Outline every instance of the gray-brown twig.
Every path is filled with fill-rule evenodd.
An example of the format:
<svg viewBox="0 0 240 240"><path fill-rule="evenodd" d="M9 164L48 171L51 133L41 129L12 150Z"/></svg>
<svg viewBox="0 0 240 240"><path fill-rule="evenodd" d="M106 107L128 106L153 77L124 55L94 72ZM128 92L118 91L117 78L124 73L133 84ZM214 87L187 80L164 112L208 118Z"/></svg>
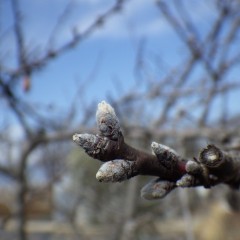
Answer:
<svg viewBox="0 0 240 240"><path fill-rule="evenodd" d="M89 134L73 134L73 141L82 147L88 155L105 163L100 168L96 176L99 181L104 182L118 182L123 181L138 175L144 175L157 176L158 178L147 184L142 190L142 196L147 199L152 199L161 198L165 196L170 192L177 187L189 187L202 186L209 188L220 183L225 183L234 188L238 188L240 181L240 157L235 153L225 152L213 145L209 145L200 152L199 157L192 160L188 160L183 158L172 149L167 146L154 142L150 145L154 154L145 153L132 147L125 142L121 129L120 123L113 108L103 100L98 106L96 117L99 131L99 135Z"/></svg>

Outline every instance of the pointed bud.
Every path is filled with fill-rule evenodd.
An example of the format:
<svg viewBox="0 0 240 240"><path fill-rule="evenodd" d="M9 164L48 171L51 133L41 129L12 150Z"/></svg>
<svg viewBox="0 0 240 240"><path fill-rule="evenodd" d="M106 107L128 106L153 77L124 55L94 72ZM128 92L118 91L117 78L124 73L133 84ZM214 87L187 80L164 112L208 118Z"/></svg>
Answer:
<svg viewBox="0 0 240 240"><path fill-rule="evenodd" d="M96 114L96 119L99 130L101 134L102 135L109 138L113 140L117 140L121 134L121 130L119 121L116 115L114 110L111 105L110 105L104 101L102 101L102 102L98 104L98 108Z"/></svg>
<svg viewBox="0 0 240 240"><path fill-rule="evenodd" d="M136 176L137 173L135 171L135 162L131 161L123 160L116 160L108 162L107 162L102 165L98 171L96 175L97 180L101 182L120 182L128 179L134 176Z"/></svg>
<svg viewBox="0 0 240 240"><path fill-rule="evenodd" d="M181 160L177 153L172 149L169 147L162 144L159 144L155 142L152 142L151 147L154 153L161 162L162 166L163 165L167 168L169 169L173 167L173 164L175 164Z"/></svg>
<svg viewBox="0 0 240 240"><path fill-rule="evenodd" d="M97 142L97 137L95 135L91 134L86 134L88 133L82 134L77 134L77 133L73 135L73 141L86 150L88 150L92 149L93 145Z"/></svg>
<svg viewBox="0 0 240 240"><path fill-rule="evenodd" d="M159 199L163 198L174 189L175 189L176 185L175 182L165 181L164 179L164 181L159 178L158 178L151 181L142 188L141 193L141 197L145 198L143 199L152 200Z"/></svg>
<svg viewBox="0 0 240 240"><path fill-rule="evenodd" d="M162 144L156 143L157 142L152 142L151 147L153 151L156 155L161 155L165 153L170 153L168 154L175 155L177 158L178 154L176 152L176 151L169 147Z"/></svg>
<svg viewBox="0 0 240 240"><path fill-rule="evenodd" d="M91 134L86 134L74 134L73 137L73 141L83 148L88 155L94 158L96 158L102 161L107 161L104 157L107 150L108 144L109 144L109 140L103 137Z"/></svg>

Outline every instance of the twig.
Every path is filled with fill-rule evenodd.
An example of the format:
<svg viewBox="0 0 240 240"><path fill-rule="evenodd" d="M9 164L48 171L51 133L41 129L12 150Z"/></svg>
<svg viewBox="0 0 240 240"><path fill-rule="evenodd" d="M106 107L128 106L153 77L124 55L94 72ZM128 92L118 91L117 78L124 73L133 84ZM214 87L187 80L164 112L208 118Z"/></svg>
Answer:
<svg viewBox="0 0 240 240"><path fill-rule="evenodd" d="M161 198L165 196L176 187L187 187L202 186L209 188L223 182L234 188L238 188L240 184L240 159L239 155L223 151L213 145L209 145L200 151L199 157L192 160L188 160L181 157L172 149L164 145L153 142L151 146L154 153L154 155L138 150L125 143L119 121L114 110L110 105L103 101L99 104L96 116L100 135L84 134L73 134L73 141L82 147L86 152L90 156L105 162L99 170L96 176L99 181L106 182L116 182L123 181L138 175L148 175L159 177L144 187L141 195L148 199L152 199Z"/></svg>

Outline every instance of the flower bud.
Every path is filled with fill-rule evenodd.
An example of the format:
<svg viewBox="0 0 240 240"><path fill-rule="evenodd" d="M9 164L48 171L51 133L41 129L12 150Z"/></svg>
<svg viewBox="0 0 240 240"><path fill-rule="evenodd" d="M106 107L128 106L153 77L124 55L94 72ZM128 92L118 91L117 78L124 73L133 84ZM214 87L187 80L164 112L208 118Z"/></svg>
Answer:
<svg viewBox="0 0 240 240"><path fill-rule="evenodd" d="M96 175L97 180L101 182L120 182L128 179L136 175L135 168L134 170L135 162L131 161L123 160L113 160L115 161L110 161L103 164L98 171Z"/></svg>
<svg viewBox="0 0 240 240"><path fill-rule="evenodd" d="M104 101L102 101L102 102L98 104L98 108L96 114L96 119L99 130L101 134L102 135L109 138L113 140L117 140L121 134L121 130L119 121L116 115L114 110L111 105L110 105Z"/></svg>

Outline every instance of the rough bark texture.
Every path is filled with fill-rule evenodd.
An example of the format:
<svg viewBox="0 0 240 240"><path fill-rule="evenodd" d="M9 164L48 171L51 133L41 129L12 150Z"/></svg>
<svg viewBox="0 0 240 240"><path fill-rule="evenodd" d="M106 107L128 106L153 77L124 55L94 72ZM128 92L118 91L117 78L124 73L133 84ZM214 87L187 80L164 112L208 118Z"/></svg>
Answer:
<svg viewBox="0 0 240 240"><path fill-rule="evenodd" d="M200 151L199 157L192 160L187 160L180 156L172 149L167 146L153 142L151 146L154 154L150 154L136 149L127 144L124 140L119 121L113 109L110 105L103 101L99 104L96 116L99 130L99 135L87 134L73 134L73 141L85 149L88 155L105 163L100 168L96 176L99 181L104 182L117 182L126 180L137 175L144 175L157 176L158 178L147 184L142 190L142 196L147 199L153 199L165 197L171 191L177 187L189 187L202 186L209 188L220 183L225 183L234 188L239 188L240 178L240 160L239 155L235 152L227 152L223 151L214 145L209 145Z"/></svg>

